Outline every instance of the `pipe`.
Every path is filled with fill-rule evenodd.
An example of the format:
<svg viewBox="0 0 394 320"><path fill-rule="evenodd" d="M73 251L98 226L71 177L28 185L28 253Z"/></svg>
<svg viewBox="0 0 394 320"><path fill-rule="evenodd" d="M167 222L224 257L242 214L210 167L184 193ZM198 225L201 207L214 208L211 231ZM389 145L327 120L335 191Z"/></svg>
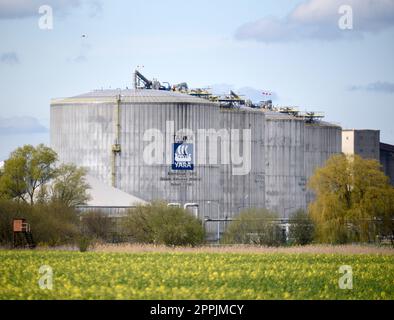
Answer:
<svg viewBox="0 0 394 320"><path fill-rule="evenodd" d="M134 89L137 89L137 71L136 69L133 73L133 85Z"/></svg>
<svg viewBox="0 0 394 320"><path fill-rule="evenodd" d="M116 102L115 114L114 118L115 136L115 142L112 146L112 155L111 160L112 174L112 186L116 188L116 174L117 176L116 167L116 159L118 154L120 155L121 151L120 138L120 112L121 96L120 93L117 97Z"/></svg>
<svg viewBox="0 0 394 320"><path fill-rule="evenodd" d="M120 145L120 107L121 101L121 97L120 93L117 97L116 117L116 144Z"/></svg>

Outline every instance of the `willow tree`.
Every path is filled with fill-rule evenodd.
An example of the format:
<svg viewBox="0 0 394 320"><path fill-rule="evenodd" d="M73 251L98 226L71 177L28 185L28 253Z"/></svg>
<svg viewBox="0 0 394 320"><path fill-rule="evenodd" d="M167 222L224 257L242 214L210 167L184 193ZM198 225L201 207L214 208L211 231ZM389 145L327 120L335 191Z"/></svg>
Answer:
<svg viewBox="0 0 394 320"><path fill-rule="evenodd" d="M346 156L342 154L332 156L326 163L324 167L317 169L307 184L315 193L316 197L309 207L309 213L316 225L316 236L318 241L333 243L344 243L348 241L374 241L378 235L387 235L393 232L394 204L394 188L389 185L389 180L382 171L378 161L364 159L359 156Z"/></svg>

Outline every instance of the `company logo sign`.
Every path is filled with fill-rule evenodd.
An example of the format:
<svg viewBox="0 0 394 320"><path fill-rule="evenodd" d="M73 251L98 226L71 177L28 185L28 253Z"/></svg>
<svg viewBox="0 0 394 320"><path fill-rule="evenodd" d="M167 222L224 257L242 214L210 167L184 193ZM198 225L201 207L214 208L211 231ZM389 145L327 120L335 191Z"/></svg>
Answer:
<svg viewBox="0 0 394 320"><path fill-rule="evenodd" d="M193 153L193 145L189 143L174 143L173 146L173 158L172 169L175 170L194 170Z"/></svg>

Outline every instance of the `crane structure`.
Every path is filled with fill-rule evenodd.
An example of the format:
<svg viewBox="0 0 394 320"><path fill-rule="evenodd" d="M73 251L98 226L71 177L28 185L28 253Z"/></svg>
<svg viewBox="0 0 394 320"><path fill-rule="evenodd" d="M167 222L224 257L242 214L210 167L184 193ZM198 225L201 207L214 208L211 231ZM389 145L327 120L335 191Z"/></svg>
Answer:
<svg viewBox="0 0 394 320"><path fill-rule="evenodd" d="M148 89L161 90L170 91L171 87L169 83L164 81L162 85L158 80L150 80L145 77L142 73L135 69L134 74L134 88L137 89Z"/></svg>

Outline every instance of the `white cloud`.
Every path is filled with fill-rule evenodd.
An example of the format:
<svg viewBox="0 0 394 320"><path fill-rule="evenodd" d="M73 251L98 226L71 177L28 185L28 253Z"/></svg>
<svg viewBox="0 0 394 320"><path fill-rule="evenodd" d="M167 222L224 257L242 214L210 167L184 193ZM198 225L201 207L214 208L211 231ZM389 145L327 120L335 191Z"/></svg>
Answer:
<svg viewBox="0 0 394 320"><path fill-rule="evenodd" d="M356 86L352 86L348 89L351 91L369 91L383 93L393 94L394 92L394 83L378 81L369 84L360 86L361 85Z"/></svg>
<svg viewBox="0 0 394 320"><path fill-rule="evenodd" d="M216 84L208 86L210 92L211 92L215 95L224 95L229 94L230 90L231 90L247 99L251 100L255 103L265 100L273 100L277 99L277 94L268 90L264 89L258 89L251 87L246 87L236 88L232 85L223 83L225 84ZM271 95L267 96L262 93L267 91L271 93Z"/></svg>
<svg viewBox="0 0 394 320"><path fill-rule="evenodd" d="M43 133L49 130L43 126L36 118L27 116L20 116L22 117L0 118L0 134L4 135L7 134L14 134L35 133Z"/></svg>
<svg viewBox="0 0 394 320"><path fill-rule="evenodd" d="M373 33L381 31L394 26L394 0L309 0L300 4L284 18L280 19L272 17L265 17L257 21L247 23L238 28L235 35L237 39L244 40L254 40L267 43L272 42L296 41L304 39L314 39L335 40L343 38L357 38L361 37L367 33ZM348 5L352 8L353 14L353 29L349 30L343 30L338 27L338 20L344 15L339 13L339 8L343 5Z"/></svg>
<svg viewBox="0 0 394 320"><path fill-rule="evenodd" d="M96 17L101 15L103 10L102 4L101 2L96 0L93 0L89 2L90 13L90 17Z"/></svg>
<svg viewBox="0 0 394 320"><path fill-rule="evenodd" d="M85 42L87 37L85 34L85 37L81 38L82 40L80 47L79 54L73 57L68 58L67 61L67 62L76 63L84 63L88 61L88 53L91 51L92 47L88 42Z"/></svg>
<svg viewBox="0 0 394 320"><path fill-rule="evenodd" d="M5 52L0 55L0 62L5 64L12 65L19 64L19 58L16 52Z"/></svg>
<svg viewBox="0 0 394 320"><path fill-rule="evenodd" d="M278 97L276 93L268 90L259 90L255 88L251 87L243 87L236 90L242 95L243 95L254 102L257 103L261 101L268 100L276 100ZM267 91L271 94L269 95L262 95L264 94L262 93Z"/></svg>
<svg viewBox="0 0 394 320"><path fill-rule="evenodd" d="M78 56L72 59L71 59L67 61L78 63L82 63L87 62L87 57L84 55L78 55Z"/></svg>
<svg viewBox="0 0 394 320"><path fill-rule="evenodd" d="M48 5L52 7L54 15L64 15L69 13L69 11L82 6L83 4L87 4L91 16L96 16L101 12L102 8L101 1L97 0L0 0L0 19L17 19L30 17L39 15L38 10L40 6L44 5Z"/></svg>

